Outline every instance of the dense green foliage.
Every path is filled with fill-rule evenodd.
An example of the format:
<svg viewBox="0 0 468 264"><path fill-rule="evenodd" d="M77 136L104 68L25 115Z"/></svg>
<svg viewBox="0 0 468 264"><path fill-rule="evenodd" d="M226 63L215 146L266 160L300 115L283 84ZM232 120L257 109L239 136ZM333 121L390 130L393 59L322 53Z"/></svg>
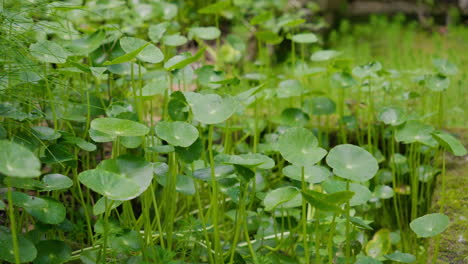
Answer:
<svg viewBox="0 0 468 264"><path fill-rule="evenodd" d="M82 0L54 1L3 0L0 7L0 150L0 260L13 263L308 263L424 263L437 258L438 237L450 224L450 218L444 214L445 152L464 157L467 149L447 128L467 122L463 114L465 75L466 58L440 46L428 55L401 58L398 54L372 54L373 48L358 38L373 35L367 31L389 26L393 32L400 32L404 21L374 18L369 25L352 27L345 22L325 40L318 32L325 26L313 1L298 8L284 1L156 1ZM439 212L431 212L433 191L440 176L442 203ZM467 39L467 29L452 27L456 38ZM434 253L428 251L428 238L436 239ZM406 25L415 36L423 33L414 25ZM427 40L443 42L443 37L433 36ZM411 38L400 42L420 46ZM405 52L415 52L407 46Z"/></svg>

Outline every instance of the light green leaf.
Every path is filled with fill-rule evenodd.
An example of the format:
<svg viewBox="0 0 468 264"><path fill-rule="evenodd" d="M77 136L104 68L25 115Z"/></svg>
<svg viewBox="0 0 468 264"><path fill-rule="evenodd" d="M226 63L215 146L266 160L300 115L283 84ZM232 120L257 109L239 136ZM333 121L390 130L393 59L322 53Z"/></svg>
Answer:
<svg viewBox="0 0 468 264"><path fill-rule="evenodd" d="M39 176L41 174L40 167L41 169L41 164L39 160L30 150L23 146L16 143L5 140L0 140L0 149L3 151L0 151L0 172L8 176L12 177L31 178Z"/></svg>

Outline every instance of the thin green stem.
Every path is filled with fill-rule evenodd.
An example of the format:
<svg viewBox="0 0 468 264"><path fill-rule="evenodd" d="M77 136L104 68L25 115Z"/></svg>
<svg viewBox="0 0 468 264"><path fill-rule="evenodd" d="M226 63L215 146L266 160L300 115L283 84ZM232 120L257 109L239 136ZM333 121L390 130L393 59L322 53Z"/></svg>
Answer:
<svg viewBox="0 0 468 264"><path fill-rule="evenodd" d="M20 259L20 255L18 242L16 224L14 208L13 204L12 191L10 186L8 182L7 184L7 188L8 204L9 208L8 213L10 221L10 227L13 243L13 247L15 262L16 264L20 264L21 263Z"/></svg>

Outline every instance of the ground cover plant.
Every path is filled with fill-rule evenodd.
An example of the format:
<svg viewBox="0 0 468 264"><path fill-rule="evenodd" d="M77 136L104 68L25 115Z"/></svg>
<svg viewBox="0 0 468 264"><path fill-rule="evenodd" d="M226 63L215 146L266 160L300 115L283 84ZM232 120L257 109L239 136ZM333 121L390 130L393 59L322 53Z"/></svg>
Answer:
<svg viewBox="0 0 468 264"><path fill-rule="evenodd" d="M1 2L0 146L0 261L8 263L279 263L436 263L441 236L452 220L444 213L446 155L466 156L466 149L449 127L464 124L463 105L466 57L453 59L440 47L421 63L395 65L396 56L380 62L371 56L366 60L337 44L329 47L320 32L324 24L313 1L298 7L283 1L108 1L104 0L32 1L21 0ZM331 43L340 39L353 42L346 36L345 22L339 31L330 34ZM441 195L438 211L434 211L432 203L435 187ZM466 39L466 28L453 26L453 31Z"/></svg>

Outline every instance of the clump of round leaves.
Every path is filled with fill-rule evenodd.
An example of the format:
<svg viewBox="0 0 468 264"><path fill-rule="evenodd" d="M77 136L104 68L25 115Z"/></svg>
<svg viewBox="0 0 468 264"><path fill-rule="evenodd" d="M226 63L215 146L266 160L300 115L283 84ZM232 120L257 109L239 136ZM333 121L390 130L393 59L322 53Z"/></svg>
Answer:
<svg viewBox="0 0 468 264"><path fill-rule="evenodd" d="M41 169L41 164L39 160L30 150L23 146L16 143L5 140L0 140L0 172L8 176L12 177L31 178L39 176L41 174L40 167Z"/></svg>
<svg viewBox="0 0 468 264"><path fill-rule="evenodd" d="M111 136L111 137L124 136L142 136L146 135L149 131L148 127L144 125L134 121L124 119L114 118L106 117L108 118L97 118L91 121L91 128L93 129Z"/></svg>
<svg viewBox="0 0 468 264"><path fill-rule="evenodd" d="M418 218L414 219L410 224L410 228L415 232L418 237L431 237L436 235L444 231L448 227L449 223L449 217L443 214L437 213L428 214Z"/></svg>
<svg viewBox="0 0 468 264"><path fill-rule="evenodd" d="M379 111L378 116L378 120L379 120L388 125L395 126L399 125L405 122L406 120L406 115L403 109L396 107L391 106L389 107L384 107Z"/></svg>
<svg viewBox="0 0 468 264"><path fill-rule="evenodd" d="M184 95L188 103L192 110L193 115L195 120L205 124L215 124L223 122L226 120L235 112L237 104L234 98L228 95L224 97L216 94L206 94L206 95L193 92L184 92Z"/></svg>
<svg viewBox="0 0 468 264"><path fill-rule="evenodd" d="M197 129L192 125L188 123L180 121L170 122L166 121L162 121L157 123L154 129L157 136L162 139L166 141L170 144L174 146L184 147L188 147L193 144L198 137L199 133Z"/></svg>
<svg viewBox="0 0 468 264"><path fill-rule="evenodd" d="M12 235L11 235L9 230L6 227L0 226L0 260L6 261L11 263L15 263L15 260ZM31 262L36 258L37 254L37 250L33 243L22 235L19 234L17 235L20 259L20 263Z"/></svg>
<svg viewBox="0 0 468 264"><path fill-rule="evenodd" d="M278 149L284 159L290 162L295 165L301 166L312 165L318 162L325 156L327 152L323 149L318 146L318 141L311 131L304 128L290 128L281 135L278 140Z"/></svg>
<svg viewBox="0 0 468 264"><path fill-rule="evenodd" d="M359 182L364 182L372 178L378 170L378 163L371 153L360 147L349 144L342 144L331 149L326 159L327 164L333 169L333 173L339 177Z"/></svg>
<svg viewBox="0 0 468 264"><path fill-rule="evenodd" d="M71 256L72 250L65 242L57 240L42 240L36 245L38 253L36 258L33 262L33 264L60 264L66 262Z"/></svg>

